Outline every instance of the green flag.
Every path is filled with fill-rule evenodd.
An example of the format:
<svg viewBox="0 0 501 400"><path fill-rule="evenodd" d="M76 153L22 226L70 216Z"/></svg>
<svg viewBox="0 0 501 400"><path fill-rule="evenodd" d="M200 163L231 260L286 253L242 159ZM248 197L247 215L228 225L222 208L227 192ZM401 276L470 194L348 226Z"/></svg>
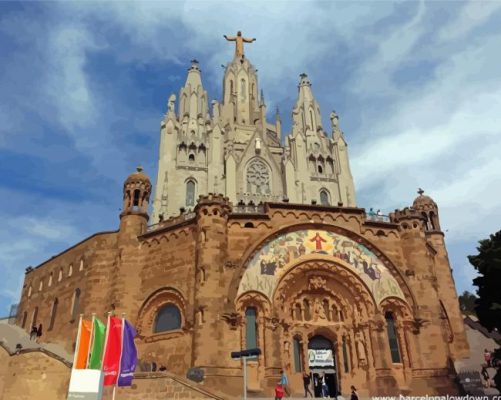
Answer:
<svg viewBox="0 0 501 400"><path fill-rule="evenodd" d="M106 327L99 319L95 318L94 321L93 338L93 342L90 359L89 365L88 369L101 369L101 365L103 349L104 345Z"/></svg>

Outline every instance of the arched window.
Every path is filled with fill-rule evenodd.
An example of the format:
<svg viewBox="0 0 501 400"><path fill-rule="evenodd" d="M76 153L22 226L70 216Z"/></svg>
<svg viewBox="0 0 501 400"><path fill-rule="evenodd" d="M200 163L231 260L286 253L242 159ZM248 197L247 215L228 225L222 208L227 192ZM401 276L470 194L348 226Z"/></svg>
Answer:
<svg viewBox="0 0 501 400"><path fill-rule="evenodd" d="M71 320L73 321L77 319L80 303L81 290L78 288L74 291L72 302L71 313Z"/></svg>
<svg viewBox="0 0 501 400"><path fill-rule="evenodd" d="M51 271L48 282L48 287L52 286L53 277L53 273Z"/></svg>
<svg viewBox="0 0 501 400"><path fill-rule="evenodd" d="M31 327L35 326L37 322L38 311L38 307L35 307L34 312L33 310L32 318Z"/></svg>
<svg viewBox="0 0 501 400"><path fill-rule="evenodd" d="M192 180L188 180L186 184L186 206L194 206L195 204L195 182Z"/></svg>
<svg viewBox="0 0 501 400"><path fill-rule="evenodd" d="M176 330L181 328L181 314L179 309L175 304L170 303L161 307L157 314L155 318L154 329L154 333L157 333L169 331Z"/></svg>
<svg viewBox="0 0 501 400"><path fill-rule="evenodd" d="M247 95L246 94L246 83L245 79L241 79L241 91L240 89L241 99L244 100L245 100Z"/></svg>
<svg viewBox="0 0 501 400"><path fill-rule="evenodd" d="M22 325L20 326L24 329L26 325L27 315L27 311L24 311L22 321Z"/></svg>
<svg viewBox="0 0 501 400"><path fill-rule="evenodd" d="M385 317L387 325L387 331L392 361L394 363L400 363L401 361L398 338L393 314L390 312L386 312Z"/></svg>
<svg viewBox="0 0 501 400"><path fill-rule="evenodd" d="M252 307L248 307L245 311L246 327L246 348L248 349L257 348L257 312L256 308Z"/></svg>
<svg viewBox="0 0 501 400"><path fill-rule="evenodd" d="M188 158L190 162L194 162L195 160L195 155L193 154L189 154L189 157Z"/></svg>
<svg viewBox="0 0 501 400"><path fill-rule="evenodd" d="M79 271L82 271L84 268L84 262L83 257L80 261L79 266Z"/></svg>
<svg viewBox="0 0 501 400"><path fill-rule="evenodd" d="M270 172L265 162L259 159L253 159L249 164L247 168L246 178L247 184L247 192L254 194L271 194Z"/></svg>
<svg viewBox="0 0 501 400"><path fill-rule="evenodd" d="M68 277L71 277L73 272L73 267L71 263L68 270Z"/></svg>
<svg viewBox="0 0 501 400"><path fill-rule="evenodd" d="M328 191L324 189L320 190L320 204L323 205L330 205L330 197Z"/></svg>
<svg viewBox="0 0 501 400"><path fill-rule="evenodd" d="M59 283L62 279L63 275L63 270L64 269L60 268L58 277L58 281Z"/></svg>
<svg viewBox="0 0 501 400"><path fill-rule="evenodd" d="M422 216L424 219L425 226L425 230L428 231L430 230L430 225L428 217L426 212L422 212Z"/></svg>
<svg viewBox="0 0 501 400"><path fill-rule="evenodd" d="M39 285L39 291L42 291L43 289L43 279L41 279Z"/></svg>
<svg viewBox="0 0 501 400"><path fill-rule="evenodd" d="M140 194L140 190L139 189L135 189L133 193L133 207L138 207L139 205Z"/></svg>
<svg viewBox="0 0 501 400"><path fill-rule="evenodd" d="M302 349L302 345L300 340L298 337L294 337L293 342L294 362L295 368L295 372L298 373L303 371L303 364Z"/></svg>
<svg viewBox="0 0 501 400"><path fill-rule="evenodd" d="M48 330L52 330L53 329L56 317L58 304L58 298L56 298L53 303L50 316L50 321L49 325Z"/></svg>
<svg viewBox="0 0 501 400"><path fill-rule="evenodd" d="M435 215L433 211L429 213L429 219L432 231L433 230L437 230L437 227L435 225Z"/></svg>
<svg viewBox="0 0 501 400"><path fill-rule="evenodd" d="M310 108L310 112L311 128L313 130L315 130L315 123L313 113L313 112Z"/></svg>
<svg viewBox="0 0 501 400"><path fill-rule="evenodd" d="M28 298L30 298L32 294L32 286L30 285L28 289Z"/></svg>
<svg viewBox="0 0 501 400"><path fill-rule="evenodd" d="M318 165L318 173L321 174L323 173L323 167L320 165Z"/></svg>

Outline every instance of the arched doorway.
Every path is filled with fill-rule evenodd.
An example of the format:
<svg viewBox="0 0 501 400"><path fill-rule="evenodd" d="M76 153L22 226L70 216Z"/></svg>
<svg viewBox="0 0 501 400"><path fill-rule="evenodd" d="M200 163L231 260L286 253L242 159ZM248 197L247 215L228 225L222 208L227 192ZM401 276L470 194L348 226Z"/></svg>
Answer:
<svg viewBox="0 0 501 400"><path fill-rule="evenodd" d="M336 397L339 392L339 383L337 375L337 363L335 347L335 343L323 336L319 335L315 335L308 340L308 366L312 377L313 385L313 390L314 396L318 398L325 397Z"/></svg>

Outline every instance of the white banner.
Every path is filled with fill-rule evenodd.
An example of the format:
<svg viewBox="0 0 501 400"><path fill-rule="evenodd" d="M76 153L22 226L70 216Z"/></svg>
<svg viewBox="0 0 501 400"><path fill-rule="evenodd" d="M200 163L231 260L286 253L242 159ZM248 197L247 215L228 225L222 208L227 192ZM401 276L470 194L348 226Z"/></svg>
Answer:
<svg viewBox="0 0 501 400"><path fill-rule="evenodd" d="M103 379L104 375L101 370L85 369L72 369L69 388L68 400L101 400L102 398Z"/></svg>
<svg viewBox="0 0 501 400"><path fill-rule="evenodd" d="M321 367L334 366L334 362L333 353L331 349L320 349L316 350L312 349L309 349L308 352L309 363L309 367Z"/></svg>

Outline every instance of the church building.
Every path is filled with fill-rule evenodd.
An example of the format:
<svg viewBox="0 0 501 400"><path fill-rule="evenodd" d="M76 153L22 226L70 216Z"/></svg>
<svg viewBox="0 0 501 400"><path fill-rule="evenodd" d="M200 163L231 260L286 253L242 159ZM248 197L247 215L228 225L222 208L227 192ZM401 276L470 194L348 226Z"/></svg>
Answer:
<svg viewBox="0 0 501 400"><path fill-rule="evenodd" d="M262 355L247 361L248 396L271 397L282 370L287 374L292 395L303 396L303 373L312 374L312 391L320 398L318 382L325 378L330 394L348 395L353 384L361 396L456 394L454 363L470 353L436 203L421 191L413 203L384 217L372 215L357 205L346 140L335 111L330 114L330 127L324 127L309 77L301 73L290 132L283 133L278 111L273 122L266 119L266 105L258 85L257 71L244 53L244 44L254 41L239 34L226 40L235 41L236 53L224 69L222 99L209 102L199 63L193 60L178 96L170 95L166 113L161 122L158 170L155 188L141 167L124 181L119 229L95 234L26 272L16 324L27 332L39 322L46 328L42 340L73 352L79 314L105 319L108 312L124 313L139 331L136 340L141 365L164 365L172 379L186 379L195 370L202 381L192 383L210 398L235 398L241 395L243 383L242 361L230 357L231 352L249 348L261 348ZM138 368L137 386L120 392L120 399L161 398L166 389ZM71 369L52 378L62 389ZM52 400L66 399L63 391Z"/></svg>

